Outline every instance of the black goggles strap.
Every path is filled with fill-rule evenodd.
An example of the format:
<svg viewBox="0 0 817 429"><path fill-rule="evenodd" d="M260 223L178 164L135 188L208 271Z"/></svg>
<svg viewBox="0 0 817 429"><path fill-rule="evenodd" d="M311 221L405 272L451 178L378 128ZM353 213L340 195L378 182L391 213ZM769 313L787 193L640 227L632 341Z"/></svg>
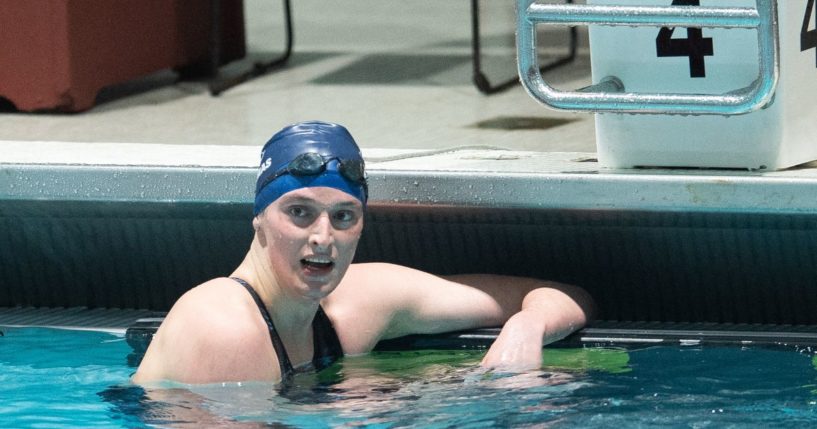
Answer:
<svg viewBox="0 0 817 429"><path fill-rule="evenodd" d="M345 179L362 186L367 187L364 161L356 159L348 160L344 160L338 157L325 157L320 154L312 152L308 152L299 155L274 174L268 177L258 188L258 190L262 189L268 184L278 178L286 174L290 174L294 176L315 176L324 172L328 163L333 160L337 160L339 164L338 171Z"/></svg>

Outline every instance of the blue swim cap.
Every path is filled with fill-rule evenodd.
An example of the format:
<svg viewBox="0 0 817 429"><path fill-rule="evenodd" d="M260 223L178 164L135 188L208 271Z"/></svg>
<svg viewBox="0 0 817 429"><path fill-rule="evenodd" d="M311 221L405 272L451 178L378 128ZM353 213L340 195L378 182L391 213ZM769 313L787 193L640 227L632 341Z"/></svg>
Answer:
<svg viewBox="0 0 817 429"><path fill-rule="evenodd" d="M288 192L305 187L328 187L340 190L358 199L366 207L367 191L365 183L358 183L341 174L339 169L342 163L351 161L363 163L363 158L359 148L351 135L346 128L338 124L316 121L306 121L287 126L271 137L262 149L260 165L257 178L254 208L254 215L258 215L271 203ZM280 174L298 156L309 152L318 154L328 161L324 171L316 175L297 175L285 173L271 180L276 174Z"/></svg>

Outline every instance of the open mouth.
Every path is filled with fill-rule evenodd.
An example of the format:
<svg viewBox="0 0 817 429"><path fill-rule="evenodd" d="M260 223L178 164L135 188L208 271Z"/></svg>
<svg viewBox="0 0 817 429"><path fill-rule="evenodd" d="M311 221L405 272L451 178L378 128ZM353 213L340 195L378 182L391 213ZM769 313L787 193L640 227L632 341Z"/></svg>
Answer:
<svg viewBox="0 0 817 429"><path fill-rule="evenodd" d="M326 257L309 257L301 259L301 263L304 268L311 271L328 271L332 269L334 265L334 263L330 258Z"/></svg>

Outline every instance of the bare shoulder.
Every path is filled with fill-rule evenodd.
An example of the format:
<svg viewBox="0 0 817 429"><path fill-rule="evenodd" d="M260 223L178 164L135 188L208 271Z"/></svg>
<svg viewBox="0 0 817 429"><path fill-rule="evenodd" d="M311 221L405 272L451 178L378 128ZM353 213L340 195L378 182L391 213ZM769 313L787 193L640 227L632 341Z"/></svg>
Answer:
<svg viewBox="0 0 817 429"><path fill-rule="evenodd" d="M236 380L259 379L259 374L243 374L247 367L257 367L254 363L243 360L269 356L273 353L266 329L251 298L243 288L226 278L219 278L207 282L188 291L175 303L158 330L134 378L136 382L170 379L182 382L201 383Z"/></svg>
<svg viewBox="0 0 817 429"><path fill-rule="evenodd" d="M403 332L394 333L394 322L399 319L399 315L416 308L424 296L432 295L432 291L437 291L449 288L453 283L440 277L408 267L386 263L351 264L339 286L321 303L334 325L346 353L352 354L369 352L380 339L392 337Z"/></svg>
<svg viewBox="0 0 817 429"><path fill-rule="evenodd" d="M180 297L166 317L164 322L156 334L160 336L166 334L188 336L200 336L218 339L222 338L226 339L230 336L219 335L225 329L233 334L252 324L252 313L247 310L252 308L250 297L243 288L237 285L231 280L223 278L219 278L204 283L190 290Z"/></svg>
<svg viewBox="0 0 817 429"><path fill-rule="evenodd" d="M358 354L370 351L382 337L402 300L400 295L404 289L394 283L403 281L394 279L405 278L408 268L384 263L366 263L364 264L352 264L348 269L342 281L330 295L322 301L322 306L332 321L344 350L348 354Z"/></svg>

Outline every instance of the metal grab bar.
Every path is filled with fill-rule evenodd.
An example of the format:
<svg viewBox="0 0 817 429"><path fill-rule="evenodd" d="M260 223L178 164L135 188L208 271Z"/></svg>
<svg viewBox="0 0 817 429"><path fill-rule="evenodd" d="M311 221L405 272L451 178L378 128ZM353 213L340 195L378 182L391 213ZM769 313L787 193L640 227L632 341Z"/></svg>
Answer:
<svg viewBox="0 0 817 429"><path fill-rule="evenodd" d="M772 102L779 78L778 16L776 0L756 0L757 9L689 6L640 6L552 5L538 4L533 0L517 0L517 41L518 69L523 86L533 98L554 109L584 112L638 113L701 115L736 115L749 113L760 109ZM758 33L759 74L757 79L749 86L718 95L666 93L626 93L626 83L614 76L604 77L599 84L574 91L563 91L555 89L546 83L537 69L536 24L555 25L581 25L679 27L710 27L756 29Z"/></svg>

